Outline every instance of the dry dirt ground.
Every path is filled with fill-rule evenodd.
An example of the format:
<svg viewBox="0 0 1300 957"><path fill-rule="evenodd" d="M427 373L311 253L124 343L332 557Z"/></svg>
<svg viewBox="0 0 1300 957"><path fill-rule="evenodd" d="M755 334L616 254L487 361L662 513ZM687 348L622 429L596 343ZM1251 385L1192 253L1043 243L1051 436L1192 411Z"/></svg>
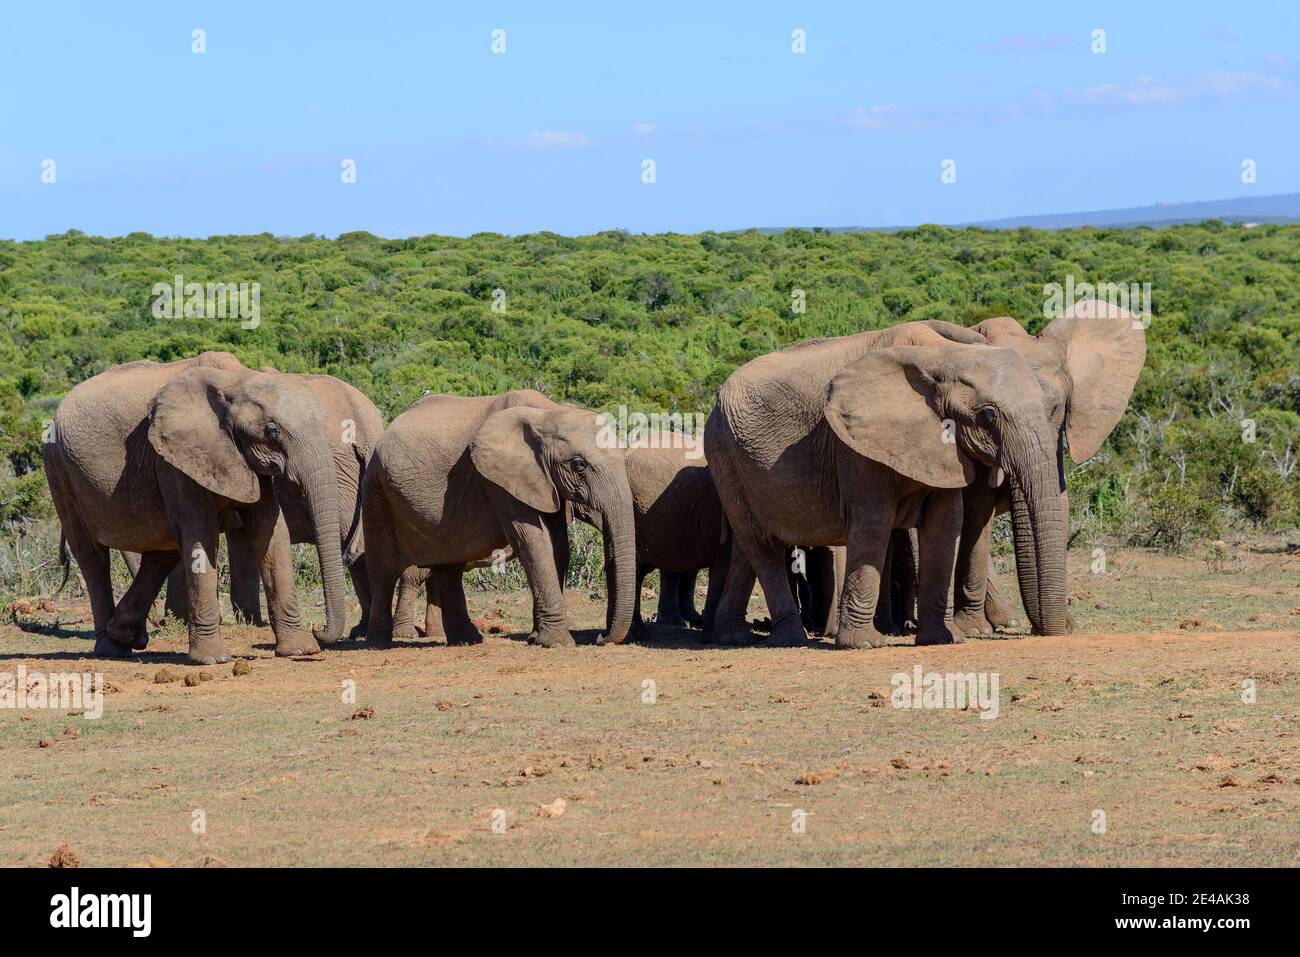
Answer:
<svg viewBox="0 0 1300 957"><path fill-rule="evenodd" d="M0 672L100 670L110 688L99 721L55 711L0 710L0 865L42 865L66 842L86 865L566 865L771 864L974 865L1295 865L1300 849L1300 553L1283 546L1226 562L1116 551L1098 576L1086 551L1071 556L1073 607L1083 634L1062 638L1010 636L918 649L908 639L878 650L839 653L823 640L799 651L702 647L695 632L657 628L651 641L617 647L591 645L604 607L585 594L569 594L581 647L551 652L525 644L527 595L473 592L472 611L503 631L470 649L423 642L381 651L350 644L308 660L274 660L269 630L228 627L228 642L250 672L235 677L230 664L194 669L182 665L183 635L165 628L133 662L91 661L85 608L8 615L0 631ZM891 676L919 665L927 672L991 672L1000 676L999 717L982 720L976 710L892 708ZM212 679L155 683L161 670ZM1243 682L1254 683L1255 703L1243 702Z"/></svg>

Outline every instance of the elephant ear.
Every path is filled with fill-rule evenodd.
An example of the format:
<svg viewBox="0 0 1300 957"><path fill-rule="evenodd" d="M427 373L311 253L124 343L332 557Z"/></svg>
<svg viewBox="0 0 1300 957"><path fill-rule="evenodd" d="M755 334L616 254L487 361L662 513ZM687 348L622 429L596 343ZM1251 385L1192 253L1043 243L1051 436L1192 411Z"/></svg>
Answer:
<svg viewBox="0 0 1300 957"><path fill-rule="evenodd" d="M1122 417L1144 363L1146 352L1145 328L1124 309L1094 299L1077 304L1052 321L1040 335L1063 346L1072 385L1066 413L1066 431L1071 459L1082 463L1094 454Z"/></svg>
<svg viewBox="0 0 1300 957"><path fill-rule="evenodd" d="M854 451L920 483L937 488L961 488L975 480L974 464L949 437L937 405L934 372L951 349L923 347L893 347L872 351L840 371L829 384L826 418L835 434Z"/></svg>
<svg viewBox="0 0 1300 957"><path fill-rule="evenodd" d="M540 428L550 411L522 406L503 410L490 416L478 430L470 446L471 459L479 472L487 479L510 493L513 497L539 512L554 513L561 507L559 495L545 467Z"/></svg>
<svg viewBox="0 0 1300 957"><path fill-rule="evenodd" d="M165 461L211 492L244 504L256 503L262 496L258 475L250 468L235 440L230 420L228 390L244 377L228 370L206 367L194 367L180 374L154 396L150 406L148 437L150 444Z"/></svg>
<svg viewBox="0 0 1300 957"><path fill-rule="evenodd" d="M985 319L972 328L991 341L1008 337L1023 338L1030 338L1029 335L1020 323L1011 317L1000 316Z"/></svg>

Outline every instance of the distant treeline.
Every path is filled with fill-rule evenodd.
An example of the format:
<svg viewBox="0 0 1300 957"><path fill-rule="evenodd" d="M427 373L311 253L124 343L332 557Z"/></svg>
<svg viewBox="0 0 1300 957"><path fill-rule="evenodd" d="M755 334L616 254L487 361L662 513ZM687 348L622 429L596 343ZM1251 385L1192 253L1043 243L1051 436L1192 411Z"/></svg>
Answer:
<svg viewBox="0 0 1300 957"><path fill-rule="evenodd" d="M385 240L363 232L337 238L252 236L162 240L143 233L109 240L72 232L29 243L0 242L0 473L0 551L51 513L40 465L41 429L68 388L111 365L141 358L168 361L211 349L230 350L249 366L332 373L364 390L390 418L427 391L481 395L523 385L592 408L708 412L718 386L737 366L757 355L809 338L852 333L910 320L943 319L969 326L989 316L1012 315L1034 333L1044 325L1045 285L1150 283L1149 357L1126 416L1098 455L1070 479L1078 544L1101 538L1178 549L1233 527L1292 527L1300 516L1295 457L1300 446L1300 226L1231 226L1212 222L1167 228L986 231L926 226L892 233L835 234L816 230L640 236L614 231L574 239L546 233L510 238L494 234ZM178 282L221 285L257 284L257 318L187 316L177 303L157 309L156 284L174 289Z"/></svg>

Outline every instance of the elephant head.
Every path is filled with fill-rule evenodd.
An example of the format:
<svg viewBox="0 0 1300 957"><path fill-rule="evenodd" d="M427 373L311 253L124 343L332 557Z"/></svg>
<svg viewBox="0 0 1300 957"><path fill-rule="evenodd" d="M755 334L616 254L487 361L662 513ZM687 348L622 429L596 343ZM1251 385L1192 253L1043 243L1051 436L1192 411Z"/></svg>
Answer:
<svg viewBox="0 0 1300 957"><path fill-rule="evenodd" d="M595 413L563 405L553 408L515 407L495 413L478 429L470 448L472 462L481 475L530 508L543 513L555 513L570 503L601 530L605 548L610 627L601 643L622 642L630 629L635 602L636 566L633 502L625 468L623 451L602 440L602 424Z"/></svg>
<svg viewBox="0 0 1300 957"><path fill-rule="evenodd" d="M1064 499L1066 480L1060 437L1063 433L1072 460L1080 464L1092 456L1121 419L1144 363L1146 351L1145 327L1126 311L1095 299L1077 304L1053 320L1036 336L1030 336L1016 320L1006 317L990 318L973 327L993 346L1011 349L1022 355L1035 370L1042 405L1057 434L1057 484ZM1035 605L1037 567L1024 561L1017 551L1017 568L1027 613L1036 630L1043 631L1040 609ZM1012 487L1013 521L1019 522L1024 508L1017 506L1015 486Z"/></svg>
<svg viewBox="0 0 1300 957"><path fill-rule="evenodd" d="M322 644L335 644L342 634L344 614L343 570L338 531L337 489L334 462L326 435L324 410L306 383L292 376L274 373L253 373L210 368L193 368L177 376L155 396L151 405L148 435L151 445L164 460L210 492L237 503L250 504L261 499L260 475L285 484L305 500L314 526L326 604L326 626L315 635Z"/></svg>
<svg viewBox="0 0 1300 957"><path fill-rule="evenodd" d="M1035 564L1040 571L1033 581L1035 606L1039 609L1044 632L1063 633L1067 622L1065 551L1067 519L1057 483L1057 428L1044 409L1034 370L1018 351L984 346L894 346L870 352L838 373L829 385L826 419L837 436L854 451L920 483L937 488L962 488L974 481L976 461L1008 473L1019 498L1014 533L1017 556Z"/></svg>

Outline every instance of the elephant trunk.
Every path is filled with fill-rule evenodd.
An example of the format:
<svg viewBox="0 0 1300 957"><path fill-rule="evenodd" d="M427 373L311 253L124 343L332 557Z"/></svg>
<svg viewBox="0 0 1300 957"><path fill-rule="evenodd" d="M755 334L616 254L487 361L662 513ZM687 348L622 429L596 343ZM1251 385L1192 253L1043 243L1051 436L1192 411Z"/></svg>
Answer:
<svg viewBox="0 0 1300 957"><path fill-rule="evenodd" d="M1013 539L1019 583L1027 615L1035 633L1049 636L1068 633L1066 551L1068 518L1059 489L1059 475L1052 449L1035 434L1026 441L1011 443L1012 449L1005 462L1011 481Z"/></svg>
<svg viewBox="0 0 1300 957"><path fill-rule="evenodd" d="M322 579L326 610L326 621L323 629L313 627L313 635L321 645L334 645L343 635L345 611L344 569L342 557L337 483L332 455L323 439L318 442L310 442L296 460L302 464L297 470L310 518Z"/></svg>
<svg viewBox="0 0 1300 957"><path fill-rule="evenodd" d="M615 491L613 504L600 510L601 528L605 546L608 602L607 616L608 632L599 639L601 644L622 642L630 630L636 602L637 567L632 494L624 479L620 490Z"/></svg>

